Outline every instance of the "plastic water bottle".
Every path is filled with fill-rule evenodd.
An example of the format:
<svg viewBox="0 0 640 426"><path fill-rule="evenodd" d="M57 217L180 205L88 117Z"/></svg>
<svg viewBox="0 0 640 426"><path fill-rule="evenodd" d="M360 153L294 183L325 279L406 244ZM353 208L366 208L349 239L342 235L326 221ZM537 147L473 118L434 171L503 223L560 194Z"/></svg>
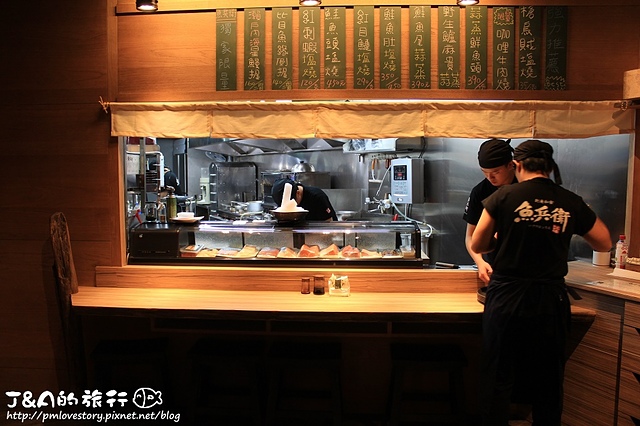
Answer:
<svg viewBox="0 0 640 426"><path fill-rule="evenodd" d="M617 243L616 242L615 257L615 264L616 268L623 269L625 268L626 261L628 252L628 244L626 241L626 236L623 234L621 234Z"/></svg>

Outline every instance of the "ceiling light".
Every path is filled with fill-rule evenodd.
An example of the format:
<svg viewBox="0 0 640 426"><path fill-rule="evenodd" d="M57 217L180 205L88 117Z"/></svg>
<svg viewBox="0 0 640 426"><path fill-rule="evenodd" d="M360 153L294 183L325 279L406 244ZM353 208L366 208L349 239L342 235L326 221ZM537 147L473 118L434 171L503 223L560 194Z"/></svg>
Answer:
<svg viewBox="0 0 640 426"><path fill-rule="evenodd" d="M158 0L136 0L136 6L137 10L144 11L157 11L158 9Z"/></svg>
<svg viewBox="0 0 640 426"><path fill-rule="evenodd" d="M300 0L299 3L302 6L318 6L321 4L321 0Z"/></svg>
<svg viewBox="0 0 640 426"><path fill-rule="evenodd" d="M479 0L457 0L457 5L462 6L470 6L475 5L479 3Z"/></svg>

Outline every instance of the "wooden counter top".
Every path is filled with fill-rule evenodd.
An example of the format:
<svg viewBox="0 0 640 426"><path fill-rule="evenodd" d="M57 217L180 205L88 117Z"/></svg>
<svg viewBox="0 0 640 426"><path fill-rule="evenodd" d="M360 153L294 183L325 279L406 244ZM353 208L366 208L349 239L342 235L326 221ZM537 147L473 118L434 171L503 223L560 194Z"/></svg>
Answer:
<svg viewBox="0 0 640 426"><path fill-rule="evenodd" d="M477 294L471 293L354 293L347 297L331 296L327 294L320 296L309 294L305 295L292 291L246 291L148 288L106 288L81 286L77 294L72 295L72 303L77 313L84 314L94 314L98 311L145 312L156 315L160 311L168 311L179 312L184 315L197 312L201 314L220 312L231 313L252 313L254 317L285 317L289 314L310 314L314 316L342 314L352 317L358 316L369 317L382 315L386 317L401 316L412 316L419 317L455 314L478 316L483 312L483 305L477 301Z"/></svg>
<svg viewBox="0 0 640 426"><path fill-rule="evenodd" d="M442 321L458 323L480 323L484 306L478 302L476 293L355 293L348 297L306 295L294 292L272 291L242 291L132 288L105 288L81 286L77 294L72 295L72 303L75 311L82 315L106 315L197 318L217 317L267 320L271 319L344 320L377 321L412 321L425 322ZM595 313L591 310L573 306L574 321L592 321Z"/></svg>
<svg viewBox="0 0 640 426"><path fill-rule="evenodd" d="M616 276L612 268L604 266L595 266L588 262L584 261L574 261L569 263L569 272L566 278L567 285L572 287L633 301L640 302L640 273L628 274L631 275L638 275L638 279L626 277Z"/></svg>
<svg viewBox="0 0 640 426"><path fill-rule="evenodd" d="M102 269L106 286L90 287L81 285L78 294L72 295L72 304L76 312L83 315L112 315L200 317L224 317L270 319L345 319L427 321L449 320L479 322L484 306L477 301L475 271L438 271L388 270L344 271L352 274L352 294L348 297L305 295L299 293L299 277L303 274L312 274L318 271L293 269L245 270L238 277L239 271L233 269L201 268L136 267ZM611 268L593 266L587 262L570 262L567 283L574 287L640 301L640 282L610 276ZM574 319L593 319L594 311L573 306ZM154 273L159 273L160 286L154 286ZM184 279L171 287L167 275L172 280ZM270 280L276 283L270 290L265 283ZM234 289L230 282L234 276L237 284ZM194 280L198 282L194 289L188 287ZM206 278L211 284L202 288ZM135 286L138 279L143 280L140 286ZM278 273L286 278L279 280Z"/></svg>

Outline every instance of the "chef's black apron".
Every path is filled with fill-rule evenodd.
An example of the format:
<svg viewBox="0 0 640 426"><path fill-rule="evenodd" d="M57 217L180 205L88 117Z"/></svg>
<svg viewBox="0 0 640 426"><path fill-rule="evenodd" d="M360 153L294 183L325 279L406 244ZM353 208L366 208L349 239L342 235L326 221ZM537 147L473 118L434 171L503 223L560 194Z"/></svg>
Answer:
<svg viewBox="0 0 640 426"><path fill-rule="evenodd" d="M483 317L483 348L481 398L484 426L508 426L509 403L515 402L532 404L534 426L559 426L562 412L563 384L565 357L565 342L570 322L570 304L563 279L535 280L501 276L494 274L488 286Z"/></svg>

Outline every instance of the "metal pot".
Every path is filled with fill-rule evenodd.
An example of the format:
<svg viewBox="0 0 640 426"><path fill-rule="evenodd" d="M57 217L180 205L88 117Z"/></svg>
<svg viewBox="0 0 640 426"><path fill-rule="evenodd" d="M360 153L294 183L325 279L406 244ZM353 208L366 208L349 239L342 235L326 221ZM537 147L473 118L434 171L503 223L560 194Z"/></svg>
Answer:
<svg viewBox="0 0 640 426"><path fill-rule="evenodd" d="M343 221L355 219L358 216L359 212L357 211L338 211L337 210L336 215L339 221Z"/></svg>
<svg viewBox="0 0 640 426"><path fill-rule="evenodd" d="M295 173L306 172L314 172L316 168L312 165L303 161L300 162L292 167L291 171Z"/></svg>
<svg viewBox="0 0 640 426"><path fill-rule="evenodd" d="M250 212L262 212L263 210L263 201L259 200L257 201L251 201L246 203L247 205L247 211Z"/></svg>

